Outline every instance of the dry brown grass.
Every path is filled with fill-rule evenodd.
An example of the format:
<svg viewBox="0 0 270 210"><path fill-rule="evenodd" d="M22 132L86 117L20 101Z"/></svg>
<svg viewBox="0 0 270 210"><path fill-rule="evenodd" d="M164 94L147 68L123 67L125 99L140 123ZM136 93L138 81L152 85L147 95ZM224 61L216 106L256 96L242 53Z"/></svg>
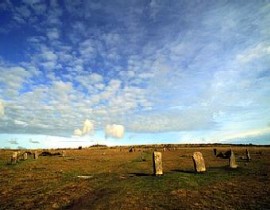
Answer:
<svg viewBox="0 0 270 210"><path fill-rule="evenodd" d="M66 156L43 156L36 160L31 157L26 161L21 161L15 165L7 164L12 151L6 150L0 150L0 209L196 209L270 209L270 203L270 153L270 147L248 147L253 161L238 160L239 169L231 170L227 168L228 160L217 158L213 155L213 147L180 147L175 150L163 152L164 177L152 177L152 149L136 148L136 152L129 153L127 148L106 148L94 148L78 150L66 150ZM202 151L206 164L207 172L203 174L195 174L191 157L194 151ZM245 147L232 147L236 157L245 156ZM226 151L231 147L215 147L218 151ZM91 177L88 179L77 178L81 175Z"/></svg>

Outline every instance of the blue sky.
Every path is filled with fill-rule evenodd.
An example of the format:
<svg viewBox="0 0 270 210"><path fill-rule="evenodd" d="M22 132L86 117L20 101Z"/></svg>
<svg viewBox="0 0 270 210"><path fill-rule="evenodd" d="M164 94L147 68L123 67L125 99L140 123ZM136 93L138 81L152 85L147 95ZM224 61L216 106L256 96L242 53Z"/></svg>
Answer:
<svg viewBox="0 0 270 210"><path fill-rule="evenodd" d="M270 142L270 2L262 0L252 1L179 0L175 1L149 0L120 1L54 0L49 1L35 0L24 0L20 1L4 0L0 5L0 146L13 148L72 147L102 143L113 145L164 143L220 143L224 142L266 144Z"/></svg>

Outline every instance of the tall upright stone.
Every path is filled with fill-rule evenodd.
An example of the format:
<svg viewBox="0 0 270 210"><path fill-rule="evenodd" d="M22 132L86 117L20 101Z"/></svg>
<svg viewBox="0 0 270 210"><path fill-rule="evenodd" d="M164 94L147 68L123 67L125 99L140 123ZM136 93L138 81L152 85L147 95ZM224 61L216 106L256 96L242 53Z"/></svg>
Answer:
<svg viewBox="0 0 270 210"><path fill-rule="evenodd" d="M160 152L155 152L157 151L153 152L153 171L155 176L158 176L163 175L162 160L162 153Z"/></svg>
<svg viewBox="0 0 270 210"><path fill-rule="evenodd" d="M250 161L251 159L250 154L247 148L246 150L246 157L247 161Z"/></svg>
<svg viewBox="0 0 270 210"><path fill-rule="evenodd" d="M11 164L16 164L18 160L18 152L13 152L11 158Z"/></svg>
<svg viewBox="0 0 270 210"><path fill-rule="evenodd" d="M34 159L38 159L38 152L36 150L34 153Z"/></svg>
<svg viewBox="0 0 270 210"><path fill-rule="evenodd" d="M23 160L27 160L28 159L28 155L26 151L23 155Z"/></svg>
<svg viewBox="0 0 270 210"><path fill-rule="evenodd" d="M229 167L233 169L237 168L238 166L236 163L236 159L233 151L231 149L231 152L229 160Z"/></svg>
<svg viewBox="0 0 270 210"><path fill-rule="evenodd" d="M216 156L217 154L217 149L215 147L213 150L214 155Z"/></svg>
<svg viewBox="0 0 270 210"><path fill-rule="evenodd" d="M192 156L194 164L195 171L199 173L201 172L205 172L206 170L205 164L203 156L201 152L194 152L193 156Z"/></svg>

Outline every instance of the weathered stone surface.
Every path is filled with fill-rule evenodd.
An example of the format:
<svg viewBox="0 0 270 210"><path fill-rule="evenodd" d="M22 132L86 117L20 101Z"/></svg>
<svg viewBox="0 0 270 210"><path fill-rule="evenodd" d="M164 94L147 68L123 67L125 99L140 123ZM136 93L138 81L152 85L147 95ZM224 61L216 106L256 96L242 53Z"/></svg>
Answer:
<svg viewBox="0 0 270 210"><path fill-rule="evenodd" d="M194 152L193 156L192 156L194 164L195 171L198 172L205 172L206 170L205 164L202 153L200 152Z"/></svg>
<svg viewBox="0 0 270 210"><path fill-rule="evenodd" d="M11 164L16 164L18 160L18 152L13 152L12 156L11 157Z"/></svg>
<svg viewBox="0 0 270 210"><path fill-rule="evenodd" d="M23 160L27 160L28 156L27 152L26 151L23 155Z"/></svg>
<svg viewBox="0 0 270 210"><path fill-rule="evenodd" d="M231 154L229 160L229 167L232 168L237 168L238 166L236 163L236 159L233 151L231 151Z"/></svg>
<svg viewBox="0 0 270 210"><path fill-rule="evenodd" d="M250 154L247 148L246 150L246 157L247 161L250 161L251 159Z"/></svg>
<svg viewBox="0 0 270 210"><path fill-rule="evenodd" d="M162 160L162 153L160 152L153 152L153 167L154 175L158 176L159 175L163 175Z"/></svg>
<svg viewBox="0 0 270 210"><path fill-rule="evenodd" d="M66 153L63 149L61 156L64 157L66 156Z"/></svg>
<svg viewBox="0 0 270 210"><path fill-rule="evenodd" d="M37 151L35 151L34 154L34 159L38 159L38 155L39 156Z"/></svg>

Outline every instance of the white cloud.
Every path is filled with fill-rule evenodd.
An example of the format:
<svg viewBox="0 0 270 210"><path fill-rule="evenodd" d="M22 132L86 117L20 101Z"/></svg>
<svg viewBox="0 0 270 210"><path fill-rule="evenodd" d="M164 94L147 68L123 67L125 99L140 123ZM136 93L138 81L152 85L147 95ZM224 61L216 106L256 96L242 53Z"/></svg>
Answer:
<svg viewBox="0 0 270 210"><path fill-rule="evenodd" d="M47 7L46 3L42 2L39 0L24 0L24 3L30 6L34 12L38 15L41 15L45 13L47 8Z"/></svg>
<svg viewBox="0 0 270 210"><path fill-rule="evenodd" d="M14 124L17 125L22 126L26 126L29 124L25 122L20 120L14 120Z"/></svg>
<svg viewBox="0 0 270 210"><path fill-rule="evenodd" d="M28 5L33 5L41 2L39 1L41 0L23 0L24 3Z"/></svg>
<svg viewBox="0 0 270 210"><path fill-rule="evenodd" d="M2 84L2 88L0 90L0 94L2 91L2 95L5 95L14 96L18 94L20 89L21 89L23 84L28 81L28 79L32 76L33 72L29 71L28 72L25 68L18 66L11 66L13 67L7 66L0 66L0 84Z"/></svg>
<svg viewBox="0 0 270 210"><path fill-rule="evenodd" d="M15 9L18 11L18 12L22 17L27 18L31 15L31 11L25 6L21 6L21 7Z"/></svg>
<svg viewBox="0 0 270 210"><path fill-rule="evenodd" d="M151 11L150 17L155 20L156 18L156 16L159 10L160 9L159 4L157 0L151 0L150 2L150 6L149 4Z"/></svg>
<svg viewBox="0 0 270 210"><path fill-rule="evenodd" d="M47 48L43 48L45 49L42 49L42 53L39 55L42 60L47 61L54 61L54 62L56 61L58 57L54 52Z"/></svg>
<svg viewBox="0 0 270 210"><path fill-rule="evenodd" d="M264 43L259 43L255 46L245 50L241 53L236 56L236 60L240 62L245 63L251 62L257 59L262 57L263 56L269 56L270 54L270 44Z"/></svg>
<svg viewBox="0 0 270 210"><path fill-rule="evenodd" d="M88 60L94 57L92 56L95 56L96 52L95 45L94 47L95 42L94 40L88 39L86 40L80 44L79 50L81 55L83 58Z"/></svg>
<svg viewBox="0 0 270 210"><path fill-rule="evenodd" d="M188 131L208 129L210 128L214 129L216 125L213 119L214 110L198 106L198 107L187 108L186 106L184 110L175 109L162 111L160 110L145 111L138 115L138 114L129 118L127 125L128 125L128 129L133 131L140 132L160 132L183 131Z"/></svg>
<svg viewBox="0 0 270 210"><path fill-rule="evenodd" d="M91 83L98 83L103 81L103 77L99 74L97 73L93 73L89 76L91 77L89 78Z"/></svg>
<svg viewBox="0 0 270 210"><path fill-rule="evenodd" d="M84 123L84 125L82 131L83 136L84 135L88 134L94 130L94 126L92 122L90 120L86 119Z"/></svg>
<svg viewBox="0 0 270 210"><path fill-rule="evenodd" d="M83 128L81 129L75 129L74 131L74 135L77 136L83 136L93 132L94 130L94 126L93 122L89 121L91 120L86 119L84 122Z"/></svg>
<svg viewBox="0 0 270 210"><path fill-rule="evenodd" d="M105 131L106 138L108 137L119 138L123 138L125 130L123 125L111 124L107 125L106 124Z"/></svg>
<svg viewBox="0 0 270 210"><path fill-rule="evenodd" d="M82 131L79 129L75 129L74 131L74 135L77 136L82 136Z"/></svg>
<svg viewBox="0 0 270 210"><path fill-rule="evenodd" d="M60 36L59 30L57 28L53 28L49 30L48 29L47 35L50 40L54 40L59 38Z"/></svg>
<svg viewBox="0 0 270 210"><path fill-rule="evenodd" d="M254 137L263 135L268 134L270 134L270 128L259 128L261 129L256 129L239 132L224 133L222 136L222 140L226 141L227 140L233 139L246 138ZM220 139L220 136L219 137Z"/></svg>

